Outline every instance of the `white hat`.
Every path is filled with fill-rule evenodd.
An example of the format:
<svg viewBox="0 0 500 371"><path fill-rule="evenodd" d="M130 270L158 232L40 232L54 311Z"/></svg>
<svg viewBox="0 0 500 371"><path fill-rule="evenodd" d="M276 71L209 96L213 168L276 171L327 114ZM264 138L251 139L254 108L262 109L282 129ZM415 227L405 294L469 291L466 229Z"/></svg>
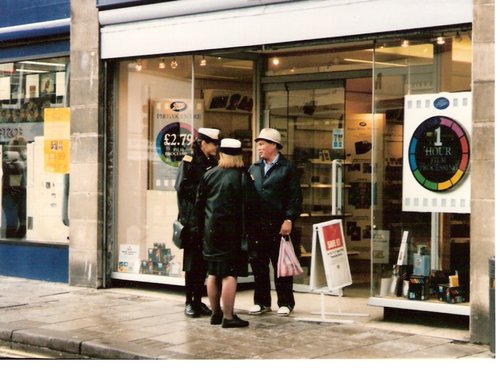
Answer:
<svg viewBox="0 0 500 371"><path fill-rule="evenodd" d="M259 135L255 140L256 142L260 140L263 140L277 144L278 149L284 148L283 147L281 143L281 134L276 129L270 128L265 128L263 129L262 129Z"/></svg>
<svg viewBox="0 0 500 371"><path fill-rule="evenodd" d="M207 142L211 142L217 144L219 144L219 137L220 131L219 129L205 128L200 128L198 131L198 138Z"/></svg>
<svg viewBox="0 0 500 371"><path fill-rule="evenodd" d="M242 153L241 144L242 143L238 140L230 138L223 138L221 142L220 149L219 147L220 152L230 155L238 155Z"/></svg>

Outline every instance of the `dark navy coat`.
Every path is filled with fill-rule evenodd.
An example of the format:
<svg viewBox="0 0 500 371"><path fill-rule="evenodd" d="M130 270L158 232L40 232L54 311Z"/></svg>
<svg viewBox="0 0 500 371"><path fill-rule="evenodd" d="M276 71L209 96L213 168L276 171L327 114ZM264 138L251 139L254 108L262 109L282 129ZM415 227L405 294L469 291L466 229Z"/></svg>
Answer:
<svg viewBox="0 0 500 371"><path fill-rule="evenodd" d="M199 185L196 203L196 210L198 221L198 227L202 235L203 255L205 260L209 261L220 262L236 259L241 255L241 245L243 234L243 210L247 208L249 197L244 189L251 189L246 185L249 181L248 174L241 169L233 168L227 169L217 167L208 171L202 178ZM250 216L246 213L245 218Z"/></svg>

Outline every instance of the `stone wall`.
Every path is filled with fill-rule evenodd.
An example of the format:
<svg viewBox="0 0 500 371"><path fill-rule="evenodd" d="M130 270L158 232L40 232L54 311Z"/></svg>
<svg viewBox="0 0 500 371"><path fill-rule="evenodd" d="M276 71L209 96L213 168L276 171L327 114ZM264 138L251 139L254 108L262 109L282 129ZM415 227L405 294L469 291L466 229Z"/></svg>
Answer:
<svg viewBox="0 0 500 371"><path fill-rule="evenodd" d="M494 0L474 0L473 33L472 89L473 95L473 125L471 167L472 185L471 230L471 295L470 299L471 307L470 327L471 341L479 343L488 343L490 331L489 326L489 258L495 254L495 211L494 160L495 155L494 140L494 79Z"/></svg>
<svg viewBox="0 0 500 371"><path fill-rule="evenodd" d="M98 13L95 0L71 0L71 46L70 55L71 59L70 82L71 130L70 208L69 284L74 286L101 287L103 282L102 255L102 213L103 207L102 178L102 139L101 106L101 73L99 51L99 34Z"/></svg>

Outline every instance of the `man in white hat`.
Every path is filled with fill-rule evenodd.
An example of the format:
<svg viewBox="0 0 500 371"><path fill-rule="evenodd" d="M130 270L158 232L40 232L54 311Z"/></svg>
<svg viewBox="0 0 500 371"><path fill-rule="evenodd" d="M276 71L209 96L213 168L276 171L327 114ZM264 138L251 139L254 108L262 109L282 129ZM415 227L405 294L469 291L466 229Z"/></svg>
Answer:
<svg viewBox="0 0 500 371"><path fill-rule="evenodd" d="M276 272L281 236L290 237L296 220L301 213L302 199L299 177L296 167L279 152L282 147L280 134L276 129L264 128L256 139L258 152L260 160L250 166L249 171L260 200L257 208L259 216L249 231L252 235L249 254L253 274L255 279L254 304L249 310L249 314L259 314L271 311L271 290L269 274L269 263L272 263L274 270L274 279L278 300L278 315L288 316L293 309L295 304L293 292L293 277L277 277Z"/></svg>
<svg viewBox="0 0 500 371"><path fill-rule="evenodd" d="M198 317L202 315L212 315L211 311L201 300L205 290L204 286L207 272L207 267L202 255L200 244L201 240L198 232L194 207L198 185L205 172L217 165L217 150L220 139L220 130L211 128L199 128L197 139L193 142L191 154L184 157L180 165L175 185L179 210L178 219L184 227L182 235L183 263L183 269L185 273L185 289L186 293L185 310L185 315L189 317Z"/></svg>

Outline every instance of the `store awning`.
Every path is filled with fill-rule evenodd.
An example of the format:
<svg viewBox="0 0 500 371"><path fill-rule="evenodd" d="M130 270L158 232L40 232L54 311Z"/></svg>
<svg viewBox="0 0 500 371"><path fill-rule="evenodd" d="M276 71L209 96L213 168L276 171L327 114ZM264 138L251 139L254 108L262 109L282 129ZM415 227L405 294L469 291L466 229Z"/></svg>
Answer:
<svg viewBox="0 0 500 371"><path fill-rule="evenodd" d="M63 18L65 19L60 19L41 22L24 24L6 27L0 27L0 42L6 42L25 39L38 38L66 34L69 36L71 18Z"/></svg>
<svg viewBox="0 0 500 371"><path fill-rule="evenodd" d="M472 23L473 13L471 0L314 0L286 2L243 8L175 16L144 20L147 16L142 14L142 20L132 21L124 15L121 23L119 10L112 10L101 12L100 19L109 19L101 29L101 51L103 59L186 52L321 39L380 33ZM156 5L165 7L168 3L148 5L147 11L154 13ZM117 12L113 18L109 12Z"/></svg>

